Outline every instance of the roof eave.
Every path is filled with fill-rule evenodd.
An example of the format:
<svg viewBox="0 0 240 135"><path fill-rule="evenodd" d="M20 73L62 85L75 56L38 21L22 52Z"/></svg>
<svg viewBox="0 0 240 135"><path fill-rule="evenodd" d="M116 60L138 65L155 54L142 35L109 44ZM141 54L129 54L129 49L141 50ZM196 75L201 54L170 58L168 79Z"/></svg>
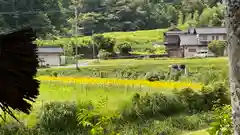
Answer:
<svg viewBox="0 0 240 135"><path fill-rule="evenodd" d="M39 53L65 53L63 52L36 52Z"/></svg>

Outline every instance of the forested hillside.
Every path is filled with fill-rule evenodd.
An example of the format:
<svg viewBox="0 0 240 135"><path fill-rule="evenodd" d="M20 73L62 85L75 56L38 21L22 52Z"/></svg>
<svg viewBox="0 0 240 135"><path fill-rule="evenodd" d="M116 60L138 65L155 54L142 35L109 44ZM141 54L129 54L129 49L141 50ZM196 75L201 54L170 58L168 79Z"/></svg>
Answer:
<svg viewBox="0 0 240 135"><path fill-rule="evenodd" d="M36 28L42 38L51 37L51 35L60 36L69 36L73 35L74 25L76 21L75 11L76 11L74 7L77 7L77 19L79 34L86 35L92 34L92 32L97 33L116 31L129 31L153 29L166 28L172 25L187 25L191 24L193 26L219 26L223 25L223 6L219 4L220 0L197 0L79 0L28 0L22 0L19 2L12 0L0 0L0 28L1 32L5 32L25 26L32 26Z"/></svg>

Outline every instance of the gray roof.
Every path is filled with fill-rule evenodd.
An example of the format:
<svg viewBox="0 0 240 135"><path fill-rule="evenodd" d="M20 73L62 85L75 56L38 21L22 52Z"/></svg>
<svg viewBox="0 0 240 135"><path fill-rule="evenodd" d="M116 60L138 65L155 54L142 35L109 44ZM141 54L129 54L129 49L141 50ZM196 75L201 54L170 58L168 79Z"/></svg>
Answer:
<svg viewBox="0 0 240 135"><path fill-rule="evenodd" d="M61 47L55 46L44 46L42 47L38 47L38 51L36 52L41 53L63 53L64 51Z"/></svg>
<svg viewBox="0 0 240 135"><path fill-rule="evenodd" d="M196 36L197 35L192 35L186 34L188 35L179 35L181 42L180 41L180 46L185 45L197 45L198 44L198 40Z"/></svg>
<svg viewBox="0 0 240 135"><path fill-rule="evenodd" d="M207 27L203 28L195 28L196 30L197 34L226 34L227 32L226 28L222 27ZM164 33L167 35L180 35L185 34L189 31L188 30L184 31L168 31ZM189 29L191 34L192 32L193 34L194 28L191 28Z"/></svg>
<svg viewBox="0 0 240 135"><path fill-rule="evenodd" d="M220 27L208 27L204 28L196 28L195 27L197 34L226 34L227 32L226 28ZM192 27L191 32L193 32L193 28Z"/></svg>
<svg viewBox="0 0 240 135"><path fill-rule="evenodd" d="M188 33L185 31L168 31L166 32L165 33L165 34L170 35L175 35Z"/></svg>

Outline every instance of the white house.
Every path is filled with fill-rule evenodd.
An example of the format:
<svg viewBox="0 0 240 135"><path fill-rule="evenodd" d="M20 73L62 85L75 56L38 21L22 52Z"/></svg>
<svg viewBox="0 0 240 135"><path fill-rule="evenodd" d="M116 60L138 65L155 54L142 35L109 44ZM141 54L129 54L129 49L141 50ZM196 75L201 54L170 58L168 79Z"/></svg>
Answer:
<svg viewBox="0 0 240 135"><path fill-rule="evenodd" d="M63 55L64 51L60 46L41 46L43 47L38 47L38 55L39 59L43 60L44 61L44 65L55 66L60 66L62 64L61 59L61 55Z"/></svg>

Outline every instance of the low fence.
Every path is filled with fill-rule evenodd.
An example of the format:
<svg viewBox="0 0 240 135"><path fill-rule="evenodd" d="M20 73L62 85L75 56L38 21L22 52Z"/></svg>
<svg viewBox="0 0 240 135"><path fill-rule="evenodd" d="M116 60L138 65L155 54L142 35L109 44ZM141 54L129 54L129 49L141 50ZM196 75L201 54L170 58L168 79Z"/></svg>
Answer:
<svg viewBox="0 0 240 135"><path fill-rule="evenodd" d="M151 58L157 58L168 57L168 55L166 54L145 54L143 55L131 55L125 56L119 55L115 57L110 57L107 59L136 59Z"/></svg>

